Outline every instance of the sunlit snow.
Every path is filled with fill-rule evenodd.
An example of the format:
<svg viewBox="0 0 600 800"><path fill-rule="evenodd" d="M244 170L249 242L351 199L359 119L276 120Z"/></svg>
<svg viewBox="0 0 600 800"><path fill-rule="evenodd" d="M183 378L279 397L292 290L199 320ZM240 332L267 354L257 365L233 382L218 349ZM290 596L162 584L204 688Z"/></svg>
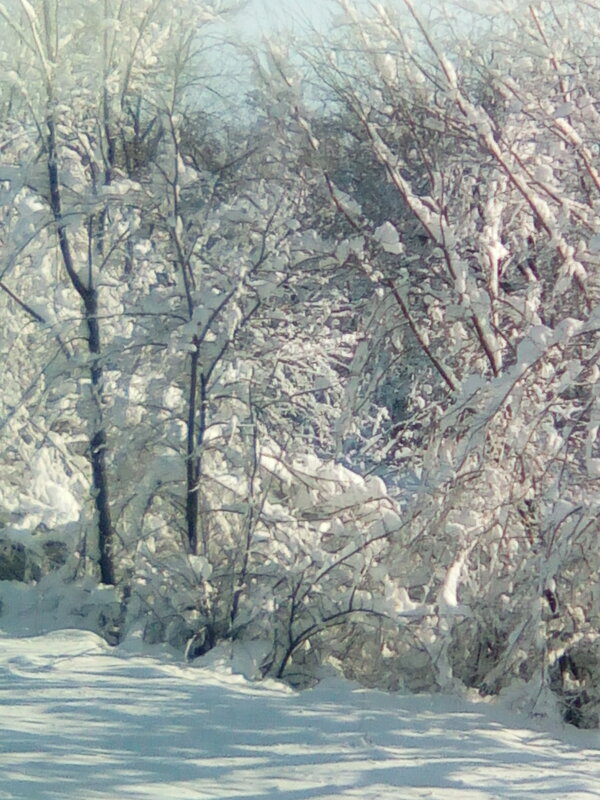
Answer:
<svg viewBox="0 0 600 800"><path fill-rule="evenodd" d="M564 730L546 733L534 723L483 703L470 703L441 696L400 696L368 690L328 678L315 689L300 694L276 682L252 683L236 672L226 653L220 650L188 666L166 653L142 654L136 640L113 650L93 633L67 630L30 638L0 637L0 799L5 800L184 800L215 798L245 798L249 800L341 800L497 800L505 797L513 800L596 799L600 782L599 734Z"/></svg>

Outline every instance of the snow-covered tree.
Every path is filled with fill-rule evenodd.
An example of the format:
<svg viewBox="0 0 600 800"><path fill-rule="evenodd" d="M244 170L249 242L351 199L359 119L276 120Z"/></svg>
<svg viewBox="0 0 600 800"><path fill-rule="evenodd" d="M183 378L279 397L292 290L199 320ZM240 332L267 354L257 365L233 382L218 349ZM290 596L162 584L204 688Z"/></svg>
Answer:
<svg viewBox="0 0 600 800"><path fill-rule="evenodd" d="M53 401L53 436L39 417L34 424L39 432L32 449L51 444L60 460L76 441L89 463L90 494L95 514L89 550L98 562L103 583L113 584L117 577L115 563L116 535L110 472L123 454L116 442L110 374L122 370L120 349L129 334L127 291L132 280L130 260L147 201L139 181L157 150L162 133L151 99L160 91L159 71L174 72L173 41L201 38L201 25L217 15L210 4L195 9L194 4L179 4L176 13L161 2L115 3L104 0L87 3L18 0L11 8L0 8L4 40L13 42L10 54L3 52L4 130L7 136L2 173L5 208L3 287L5 301L42 331L49 344L38 363L39 346L17 337L33 353L32 366L21 371L7 416L15 416L33 393ZM140 98L145 97L149 116L140 112ZM87 430L85 446L82 450L82 423ZM25 469L30 468L29 454L21 458ZM23 379L32 372L30 385Z"/></svg>
<svg viewBox="0 0 600 800"><path fill-rule="evenodd" d="M543 687L556 684L557 663L581 636L593 638L597 601L590 587L597 509L595 400L597 379L596 112L593 44L596 19L586 4L570 3L568 20L550 3L459 20L453 32L451 3L425 16L407 0L402 13L377 5L365 16L349 2L339 2L339 45L329 41L305 54L345 131L347 152L372 165L371 187L347 164L344 175L315 138L319 120L308 100L301 113L322 185L346 232L346 244L336 250L350 270L362 272L373 284L373 302L387 309L383 328L366 340L359 359L366 365L383 342L389 358L377 360L380 371L402 354L421 354L401 391L406 392L402 415L375 451L376 461L397 466L397 477L419 475L421 486L410 506L411 534L397 540L391 554L390 575L416 601L432 603L432 613L424 616L420 635L442 686L458 680L494 692L517 677ZM366 424L357 413L348 415L355 432L365 434ZM367 367L358 378L363 391L374 383Z"/></svg>

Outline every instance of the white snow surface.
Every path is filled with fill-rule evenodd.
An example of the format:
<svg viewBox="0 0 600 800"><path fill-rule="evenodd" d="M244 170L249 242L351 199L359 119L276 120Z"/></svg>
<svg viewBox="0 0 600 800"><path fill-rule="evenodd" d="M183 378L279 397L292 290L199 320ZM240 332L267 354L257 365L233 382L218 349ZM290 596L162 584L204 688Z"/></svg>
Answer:
<svg viewBox="0 0 600 800"><path fill-rule="evenodd" d="M313 690L298 692L272 681L254 683L245 679L224 649L188 665L163 650L148 651L134 638L113 649L94 634L85 631L63 630L23 639L0 632L0 799L11 800L206 800L210 798L244 798L248 800L417 800L493 800L591 800L600 796L600 734L545 726L492 705L439 696L388 695L328 677Z"/></svg>

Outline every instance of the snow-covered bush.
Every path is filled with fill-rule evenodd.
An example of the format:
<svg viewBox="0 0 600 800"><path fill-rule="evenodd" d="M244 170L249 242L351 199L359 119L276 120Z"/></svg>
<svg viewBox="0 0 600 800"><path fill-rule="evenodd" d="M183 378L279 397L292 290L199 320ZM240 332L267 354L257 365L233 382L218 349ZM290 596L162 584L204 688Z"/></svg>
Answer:
<svg viewBox="0 0 600 800"><path fill-rule="evenodd" d="M597 267L598 123L594 43L599 19L585 4L569 3L568 24L551 4L471 18L472 40L463 25L453 34L450 17L407 4L404 15L379 5L367 16L349 2L340 2L340 43L306 50L307 61L344 130L346 153L359 153L362 165L372 159L372 184L382 183L380 209L363 171L356 178L313 139L322 121L297 91L291 118L301 118L313 152L313 170L346 232L347 245L336 250L348 269L367 275L373 286L373 306L387 298L384 339L379 325L366 332L361 363L387 363L369 356L384 345L391 361L409 344L422 355L408 383L402 416L361 447L390 474L397 468L419 476L420 490L410 505L407 533L392 556L395 581L417 602L429 606L415 632L434 665L434 683L442 688L460 682L494 694L514 681L526 681L533 697L556 680L550 676L567 642L593 633L598 610L593 578L597 509ZM370 430L359 413L374 382L371 369L364 369L349 394L348 430L360 437Z"/></svg>

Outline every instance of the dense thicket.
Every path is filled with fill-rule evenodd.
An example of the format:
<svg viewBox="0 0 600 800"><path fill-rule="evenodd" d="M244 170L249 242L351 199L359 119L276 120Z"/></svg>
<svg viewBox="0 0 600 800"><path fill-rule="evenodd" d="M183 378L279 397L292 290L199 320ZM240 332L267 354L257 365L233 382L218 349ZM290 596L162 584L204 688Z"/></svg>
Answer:
<svg viewBox="0 0 600 800"><path fill-rule="evenodd" d="M0 578L38 581L34 591L64 611L67 596L87 621L115 640L138 629L147 641L169 641L193 658L225 639L262 642L259 671L306 685L329 667L371 684L413 690L474 688L484 693L508 692L538 711L558 702L565 720L597 726L600 677L598 561L598 325L600 302L598 13L590 4L538 2L512 11L503 3L480 15L451 5L418 13L409 1L359 10L339 0L331 34L288 50L273 45L248 57L255 78L234 101L222 99L232 85L214 73L217 23L225 10L209 3L23 0L0 10L3 37L14 45L1 64L0 272L3 379L1 394Z"/></svg>

